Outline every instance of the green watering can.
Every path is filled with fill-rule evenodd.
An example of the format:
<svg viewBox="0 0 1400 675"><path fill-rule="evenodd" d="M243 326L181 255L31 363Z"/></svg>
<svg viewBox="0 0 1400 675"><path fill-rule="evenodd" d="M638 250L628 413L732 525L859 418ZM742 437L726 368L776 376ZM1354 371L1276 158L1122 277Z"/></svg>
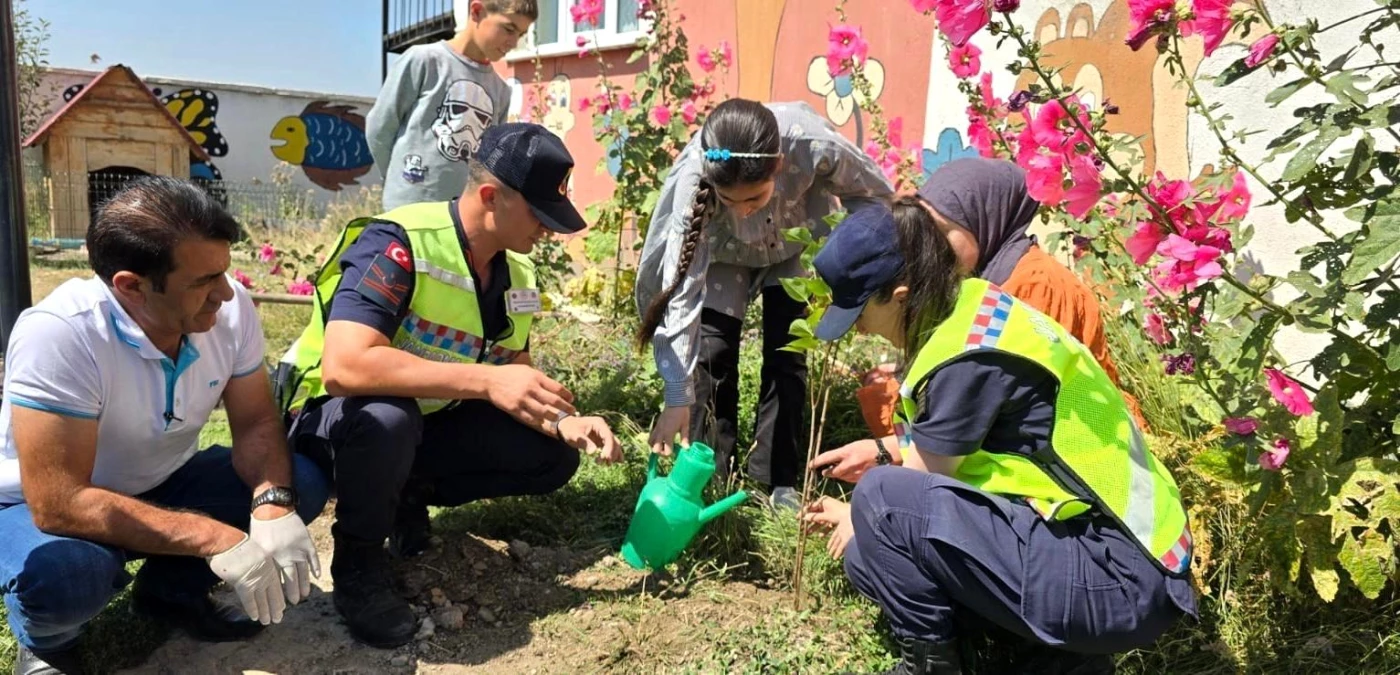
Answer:
<svg viewBox="0 0 1400 675"><path fill-rule="evenodd" d="M621 549L623 559L636 569L660 568L675 560L703 525L743 502L748 497L743 489L707 507L702 502L702 491L715 472L714 451L704 444L696 442L679 451L669 476L658 476L658 454L652 454L649 460L647 481L641 493Z"/></svg>

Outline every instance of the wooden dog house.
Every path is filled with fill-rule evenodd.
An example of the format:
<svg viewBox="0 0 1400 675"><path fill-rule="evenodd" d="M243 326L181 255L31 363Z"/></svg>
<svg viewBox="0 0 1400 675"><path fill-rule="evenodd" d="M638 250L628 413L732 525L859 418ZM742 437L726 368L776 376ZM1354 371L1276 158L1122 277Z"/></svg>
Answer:
<svg viewBox="0 0 1400 675"><path fill-rule="evenodd" d="M49 214L54 238L84 238L93 212L104 198L117 191L125 181L140 175L164 175L188 179L191 160L209 161L209 156L129 67L116 64L98 75L22 143L25 148L40 148L48 193Z"/></svg>

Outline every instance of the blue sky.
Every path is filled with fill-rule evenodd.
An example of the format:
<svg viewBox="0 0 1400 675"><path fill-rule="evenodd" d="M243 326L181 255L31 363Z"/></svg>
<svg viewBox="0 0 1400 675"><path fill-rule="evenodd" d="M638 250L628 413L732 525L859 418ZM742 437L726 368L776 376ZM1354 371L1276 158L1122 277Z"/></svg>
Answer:
<svg viewBox="0 0 1400 675"><path fill-rule="evenodd" d="M377 94L380 78L381 0L31 0L23 5L50 24L49 61L52 66L97 69L122 62L141 76L159 76L369 96ZM89 59L94 52L102 58L95 66Z"/></svg>

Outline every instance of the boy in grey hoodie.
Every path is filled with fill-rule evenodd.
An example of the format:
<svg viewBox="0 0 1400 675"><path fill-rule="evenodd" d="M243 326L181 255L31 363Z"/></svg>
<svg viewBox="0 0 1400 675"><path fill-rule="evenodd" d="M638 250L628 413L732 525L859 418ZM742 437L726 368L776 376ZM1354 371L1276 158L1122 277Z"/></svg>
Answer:
<svg viewBox="0 0 1400 675"><path fill-rule="evenodd" d="M385 211L407 204L449 200L460 194L467 182L467 163L486 128L506 121L511 90L490 65L514 49L538 16L537 0L471 0L465 23L451 40L411 47L394 63L366 120L368 147L384 179L383 206Z"/></svg>

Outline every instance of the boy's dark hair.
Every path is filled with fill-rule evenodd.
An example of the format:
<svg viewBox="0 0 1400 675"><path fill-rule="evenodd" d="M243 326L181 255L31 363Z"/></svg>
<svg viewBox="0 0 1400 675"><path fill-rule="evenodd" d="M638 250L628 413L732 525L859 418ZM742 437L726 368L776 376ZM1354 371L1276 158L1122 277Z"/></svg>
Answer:
<svg viewBox="0 0 1400 675"><path fill-rule="evenodd" d="M702 175L686 221L683 245L674 282L654 299L642 314L642 323L637 337L639 346L644 349L657 330L666 306L684 278L692 262L704 223L716 207L715 187L724 188L766 181L774 176L781 160L781 133L775 115L769 108L757 101L736 98L723 101L710 113L699 132ZM712 160L704 158L704 150L724 149L734 152L766 154L770 157L734 157L722 160Z"/></svg>
<svg viewBox="0 0 1400 675"><path fill-rule="evenodd" d="M164 292L167 275L174 269L174 248L186 239L204 239L234 242L240 237L240 226L219 203L199 187L185 180L163 176L149 176L133 180L103 204L86 235L86 243L91 269L110 286L115 273L128 271L150 279L156 292Z"/></svg>
<svg viewBox="0 0 1400 675"><path fill-rule="evenodd" d="M539 10L537 0L482 0L483 7L487 14L517 14L529 17L533 21L538 19Z"/></svg>

